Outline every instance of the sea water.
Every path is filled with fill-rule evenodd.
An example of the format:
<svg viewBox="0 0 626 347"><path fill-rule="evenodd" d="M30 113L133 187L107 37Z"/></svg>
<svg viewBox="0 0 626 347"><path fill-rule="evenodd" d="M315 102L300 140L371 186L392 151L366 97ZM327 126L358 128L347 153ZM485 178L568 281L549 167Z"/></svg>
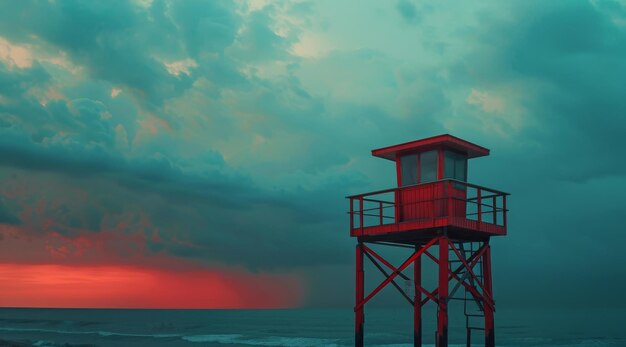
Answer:
<svg viewBox="0 0 626 347"><path fill-rule="evenodd" d="M236 310L138 310L116 309L10 309L0 309L0 346L74 347L79 346L350 346L354 344L354 312L349 309ZM498 346L524 347L539 346L583 347L589 346L626 347L626 309L564 309L558 310L519 309L497 311L496 316L496 340ZM365 336L366 345L377 346L412 346L412 314L410 309L371 309L366 311ZM466 334L464 317L450 317L449 346L465 346ZM424 312L423 335L424 346L433 346L435 330L434 312ZM482 336L480 331L474 331L475 346L480 346Z"/></svg>

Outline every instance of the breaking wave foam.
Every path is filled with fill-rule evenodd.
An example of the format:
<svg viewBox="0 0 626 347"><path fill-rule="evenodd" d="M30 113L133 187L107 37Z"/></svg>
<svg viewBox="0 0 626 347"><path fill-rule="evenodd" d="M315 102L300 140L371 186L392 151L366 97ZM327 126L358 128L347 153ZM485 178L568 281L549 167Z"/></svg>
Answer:
<svg viewBox="0 0 626 347"><path fill-rule="evenodd" d="M302 337L287 337L275 336L260 338L243 338L243 336L238 334L233 334L231 335L195 335L182 337L182 339L191 342L206 343L210 342L214 343L247 345L254 346L275 346L280 347L284 346L301 347L314 347L321 346L338 347L337 340L333 339L314 338Z"/></svg>

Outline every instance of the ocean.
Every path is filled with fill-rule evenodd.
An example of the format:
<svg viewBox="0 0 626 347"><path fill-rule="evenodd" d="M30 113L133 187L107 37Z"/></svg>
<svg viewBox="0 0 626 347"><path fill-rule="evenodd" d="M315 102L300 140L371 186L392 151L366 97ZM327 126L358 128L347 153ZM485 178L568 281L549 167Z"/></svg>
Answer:
<svg viewBox="0 0 626 347"><path fill-rule="evenodd" d="M231 310L150 310L128 309L28 309L6 308L0 310L0 346L76 347L81 346L310 346L353 346L354 315L350 309ZM574 309L556 310L515 309L496 311L496 341L498 346L511 347L551 346L572 347L626 347L626 309ZM412 346L412 318L410 309L371 309L366 311L365 340L367 346ZM464 320L450 316L450 346L465 346ZM423 325L424 346L434 346L435 321L428 316ZM474 346L480 346L480 332L476 332ZM430 314L434 319L434 312L424 312L425 318Z"/></svg>

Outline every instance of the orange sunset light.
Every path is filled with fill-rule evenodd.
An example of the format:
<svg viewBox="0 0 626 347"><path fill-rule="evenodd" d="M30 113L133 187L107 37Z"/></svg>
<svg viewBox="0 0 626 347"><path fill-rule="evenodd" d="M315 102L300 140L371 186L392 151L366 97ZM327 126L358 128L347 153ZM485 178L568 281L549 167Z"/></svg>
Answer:
<svg viewBox="0 0 626 347"><path fill-rule="evenodd" d="M0 281L3 285L0 306L23 307L82 308L274 308L285 308L297 306L302 302L302 287L298 278L289 275L261 274L253 274L238 270L166 270L144 267L122 266L86 266L11 264L0 264Z"/></svg>

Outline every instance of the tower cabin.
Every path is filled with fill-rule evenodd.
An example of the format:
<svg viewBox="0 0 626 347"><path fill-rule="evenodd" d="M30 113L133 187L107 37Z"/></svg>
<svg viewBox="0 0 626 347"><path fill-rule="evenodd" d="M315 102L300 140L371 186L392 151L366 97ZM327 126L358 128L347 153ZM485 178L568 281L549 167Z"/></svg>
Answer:
<svg viewBox="0 0 626 347"><path fill-rule="evenodd" d="M453 136L446 134L372 150L372 155L395 162L397 183L395 188L350 196L350 235L369 241L412 242L430 239L445 230L448 238L467 241L485 241L491 236L506 235L506 193L467 182L468 172L468 160L489 155L488 149Z"/></svg>

